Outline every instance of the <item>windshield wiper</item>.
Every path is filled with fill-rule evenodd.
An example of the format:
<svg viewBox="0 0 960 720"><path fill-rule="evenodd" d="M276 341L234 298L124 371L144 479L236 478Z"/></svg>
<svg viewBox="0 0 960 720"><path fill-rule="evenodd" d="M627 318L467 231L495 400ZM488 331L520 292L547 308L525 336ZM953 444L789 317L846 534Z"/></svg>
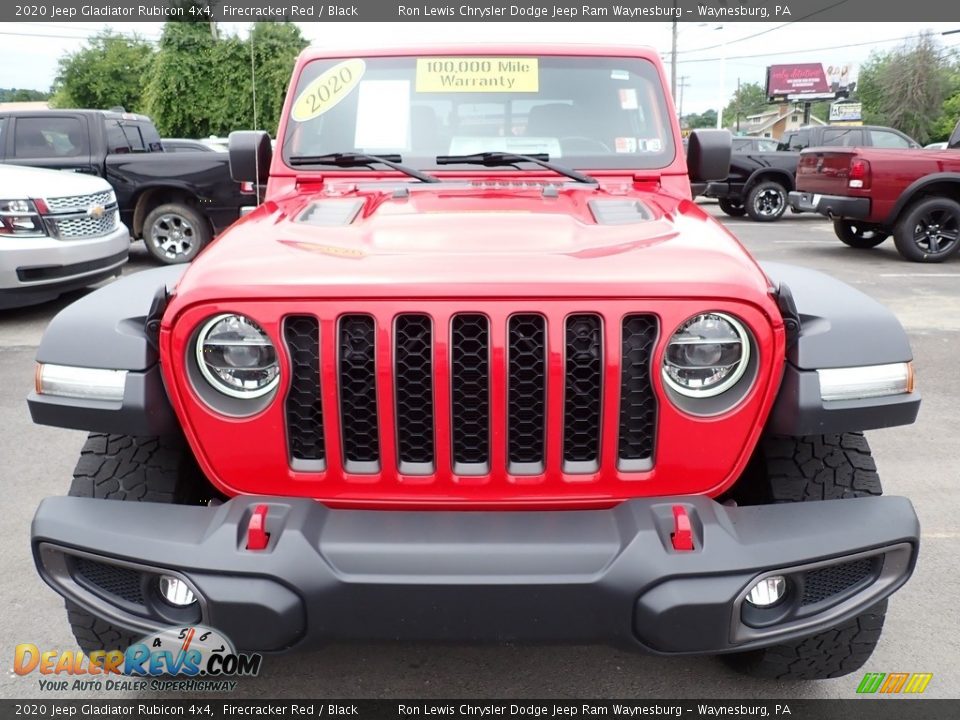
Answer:
<svg viewBox="0 0 960 720"><path fill-rule="evenodd" d="M289 159L289 165L294 166L319 165L333 165L344 168L369 166L373 164L381 164L426 183L435 183L440 182L439 178L402 164L402 159L400 155L375 155L353 152L339 152L313 156L294 156Z"/></svg>
<svg viewBox="0 0 960 720"><path fill-rule="evenodd" d="M549 161L549 155L545 153L528 154L520 154L498 151L491 151L468 155L460 155L438 156L436 160L437 165L458 164L477 164L489 167L508 165L513 165L519 162L527 162L535 164L581 183L598 184L596 179L572 169L561 166Z"/></svg>

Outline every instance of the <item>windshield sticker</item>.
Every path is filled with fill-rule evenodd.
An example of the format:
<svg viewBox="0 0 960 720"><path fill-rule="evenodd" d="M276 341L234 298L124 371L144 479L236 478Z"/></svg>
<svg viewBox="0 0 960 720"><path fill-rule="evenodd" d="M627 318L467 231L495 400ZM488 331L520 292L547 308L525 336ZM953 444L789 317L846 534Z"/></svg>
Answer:
<svg viewBox="0 0 960 720"><path fill-rule="evenodd" d="M340 63L329 69L307 85L294 102L291 116L294 121L303 122L317 118L335 107L355 89L365 73L365 62L361 59L352 59Z"/></svg>
<svg viewBox="0 0 960 720"><path fill-rule="evenodd" d="M611 79L616 80L629 80L630 76L629 71L615 69L611 71Z"/></svg>
<svg viewBox="0 0 960 720"><path fill-rule="evenodd" d="M662 151L662 141L658 138L644 139L646 138L638 138L637 143L637 150L640 152L647 152L656 153Z"/></svg>
<svg viewBox="0 0 960 720"><path fill-rule="evenodd" d="M637 140L633 137L615 137L615 151L618 153L635 153L637 150Z"/></svg>
<svg viewBox="0 0 960 720"><path fill-rule="evenodd" d="M416 89L417 93L450 92L495 92L534 93L539 91L539 67L537 58L445 57L418 58L416 70Z"/></svg>
<svg viewBox="0 0 960 720"><path fill-rule="evenodd" d="M639 106L636 88L621 88L619 91L619 96L621 109L626 110L636 110Z"/></svg>
<svg viewBox="0 0 960 720"><path fill-rule="evenodd" d="M355 137L355 147L366 150L407 149L409 145L410 121L410 80L368 80L360 83L358 97Z"/></svg>

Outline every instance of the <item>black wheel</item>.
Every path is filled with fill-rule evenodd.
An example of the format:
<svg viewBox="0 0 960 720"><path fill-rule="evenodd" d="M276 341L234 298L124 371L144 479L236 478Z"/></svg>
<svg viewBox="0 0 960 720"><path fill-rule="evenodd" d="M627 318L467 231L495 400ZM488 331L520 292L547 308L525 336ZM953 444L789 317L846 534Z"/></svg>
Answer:
<svg viewBox="0 0 960 720"><path fill-rule="evenodd" d="M740 217L746 214L747 211L742 202L737 202L724 198L718 200L720 209L727 215L733 217Z"/></svg>
<svg viewBox="0 0 960 720"><path fill-rule="evenodd" d="M948 198L938 197L931 197L919 201L908 208L895 227L894 238L897 249L904 258L916 262L937 263L948 258L960 249L960 204Z"/></svg>
<svg viewBox="0 0 960 720"><path fill-rule="evenodd" d="M867 440L860 432L794 438L784 437L769 437L762 440L746 476L740 481L746 484L738 499L751 503L778 503L811 501L882 495L882 488ZM761 649L720 656L727 665L738 671L755 677L792 680L810 680L843 676L858 670L868 659L878 643L883 625L887 604L885 600L847 622L809 637Z"/></svg>
<svg viewBox="0 0 960 720"><path fill-rule="evenodd" d="M143 237L147 249L154 258L166 264L186 263L192 260L211 239L211 230L205 217L195 209L183 203L170 203L159 206L151 211L144 220Z"/></svg>
<svg viewBox="0 0 960 720"><path fill-rule="evenodd" d="M763 222L770 222L778 220L783 214L787 206L787 191L785 187L776 181L760 181L748 193L746 203L746 211L753 220Z"/></svg>
<svg viewBox="0 0 960 720"><path fill-rule="evenodd" d="M126 501L187 504L200 504L211 498L213 494L182 437L136 437L95 433L89 435L75 469L69 492L70 496ZM124 650L139 638L86 611L71 601L66 601L67 618L79 646L88 656L92 651Z"/></svg>
<svg viewBox="0 0 960 720"><path fill-rule="evenodd" d="M838 219L833 222L836 236L848 246L859 249L868 249L878 246L888 238L890 234L880 230L875 226L860 223L853 221Z"/></svg>

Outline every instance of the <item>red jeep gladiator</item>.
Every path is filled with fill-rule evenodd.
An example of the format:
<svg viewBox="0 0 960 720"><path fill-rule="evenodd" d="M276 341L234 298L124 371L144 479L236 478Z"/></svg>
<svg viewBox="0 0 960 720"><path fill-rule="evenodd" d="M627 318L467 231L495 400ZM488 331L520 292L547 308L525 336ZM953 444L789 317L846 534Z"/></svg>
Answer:
<svg viewBox="0 0 960 720"><path fill-rule="evenodd" d="M945 150L846 147L816 148L803 151L797 171L797 191L789 193L789 202L794 210L818 212L832 219L837 237L852 248L867 249L881 245L892 233L898 251L905 259L917 262L942 262L960 250L960 123L958 123Z"/></svg>
<svg viewBox="0 0 960 720"><path fill-rule="evenodd" d="M66 599L69 621L84 652L120 648L159 628L195 623L215 628L243 650L273 653L347 640L561 641L619 643L657 654L718 654L746 673L779 678L822 678L851 673L866 661L879 639L888 597L908 580L918 555L919 523L908 499L884 496L863 430L913 423L919 406L907 337L894 316L865 295L820 273L780 264L760 266L728 232L691 201L691 184L727 177L731 137L723 130L693 134L686 160L660 60L652 50L578 46L451 48L343 53L307 51L297 61L273 154L266 133L234 132L229 153L237 181L266 183L266 201L207 247L190 267L142 271L86 296L56 317L43 337L30 407L35 422L90 431L67 496L43 499L32 525L32 546L41 577Z"/></svg>

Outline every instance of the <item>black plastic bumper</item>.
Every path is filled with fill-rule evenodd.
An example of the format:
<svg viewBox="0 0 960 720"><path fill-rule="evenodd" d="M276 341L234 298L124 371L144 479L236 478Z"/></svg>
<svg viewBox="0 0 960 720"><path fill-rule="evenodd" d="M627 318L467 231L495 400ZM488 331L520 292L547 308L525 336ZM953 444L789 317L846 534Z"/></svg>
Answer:
<svg viewBox="0 0 960 720"><path fill-rule="evenodd" d="M627 501L610 510L515 512L336 511L307 499L238 497L214 509L55 496L42 501L32 524L32 546L40 574L58 592L117 625L145 633L177 622L156 598L156 573L169 571L188 581L201 600L194 619L221 630L242 650L280 651L329 641L407 639L475 641L517 640L627 643L660 653L714 653L757 647L818 632L857 614L898 589L912 573L919 542L919 524L909 501L896 496L755 507L727 507L700 496ZM857 582L811 604L806 590L822 567L852 562L866 572ZM789 594L781 604L759 617L743 598L759 577L771 572L788 575ZM246 527L256 504L268 504L269 545L262 551L245 550ZM119 586L84 575L91 562L140 578L142 592L114 594ZM694 529L695 551L676 551L671 542L674 504L686 507Z"/></svg>
<svg viewBox="0 0 960 720"><path fill-rule="evenodd" d="M788 203L795 212L815 212L833 218L866 219L870 214L870 198L824 195L807 192L793 191L788 194Z"/></svg>

